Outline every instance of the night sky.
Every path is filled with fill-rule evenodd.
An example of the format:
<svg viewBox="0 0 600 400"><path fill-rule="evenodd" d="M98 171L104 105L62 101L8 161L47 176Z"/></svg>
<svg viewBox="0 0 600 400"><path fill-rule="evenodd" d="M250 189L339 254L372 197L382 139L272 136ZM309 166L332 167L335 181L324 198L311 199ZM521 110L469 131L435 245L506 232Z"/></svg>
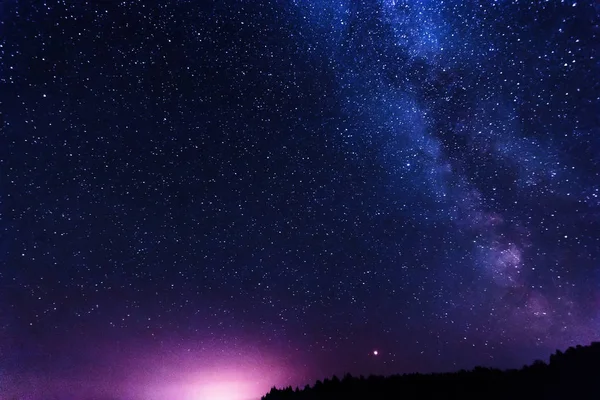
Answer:
<svg viewBox="0 0 600 400"><path fill-rule="evenodd" d="M600 337L600 2L419 0L137 1L0 1L0 9L0 399L55 400L245 400L258 398L273 386L304 385L332 375L448 371L477 366L518 367L575 344L586 344Z"/></svg>

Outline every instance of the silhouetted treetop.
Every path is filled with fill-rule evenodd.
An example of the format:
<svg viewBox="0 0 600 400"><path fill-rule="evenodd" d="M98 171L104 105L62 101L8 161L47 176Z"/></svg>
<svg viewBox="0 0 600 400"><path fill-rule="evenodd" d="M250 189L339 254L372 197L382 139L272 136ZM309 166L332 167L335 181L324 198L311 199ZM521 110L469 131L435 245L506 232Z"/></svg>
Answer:
<svg viewBox="0 0 600 400"><path fill-rule="evenodd" d="M470 371L462 370L452 373L395 375L387 377L380 376L354 377L348 373L343 376L342 380L335 376L330 379L318 380L313 387L306 385L303 390L292 391L291 387L283 389L274 388L261 399L266 400L307 400L362 399L368 400L409 399L518 399L539 400L570 399L600 399L600 342L593 342L588 346L569 347L564 353L558 350L550 356L549 364L539 359L521 369L503 370L484 367L476 367Z"/></svg>

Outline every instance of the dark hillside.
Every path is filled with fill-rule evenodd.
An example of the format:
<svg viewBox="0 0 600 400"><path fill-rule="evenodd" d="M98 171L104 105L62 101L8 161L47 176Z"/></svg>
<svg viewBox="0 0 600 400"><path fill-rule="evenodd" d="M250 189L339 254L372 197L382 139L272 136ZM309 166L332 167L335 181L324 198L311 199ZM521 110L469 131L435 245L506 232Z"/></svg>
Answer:
<svg viewBox="0 0 600 400"><path fill-rule="evenodd" d="M504 399L600 399L600 342L594 342L589 346L579 346L570 348L564 352L558 351L551 356L548 364L539 360L518 370L502 370L490 368L477 367L469 371L462 370L454 373L430 374L411 374L388 376L353 377L349 374L340 379L335 376L322 382L318 380L313 387L307 386L302 390L289 388L281 389L273 388L262 400L310 400L349 399L381 400L402 399L485 399L493 398Z"/></svg>

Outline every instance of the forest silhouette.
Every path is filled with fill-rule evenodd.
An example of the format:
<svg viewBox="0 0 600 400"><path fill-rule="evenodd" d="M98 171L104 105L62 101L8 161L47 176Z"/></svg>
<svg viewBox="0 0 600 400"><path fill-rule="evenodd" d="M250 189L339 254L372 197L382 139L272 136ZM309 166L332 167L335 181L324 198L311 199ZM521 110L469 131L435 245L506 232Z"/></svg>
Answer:
<svg viewBox="0 0 600 400"><path fill-rule="evenodd" d="M593 342L588 346L569 347L564 353L558 350L550 358L549 363L539 360L520 369L501 370L492 368L478 367L468 371L462 370L453 373L411 374L385 376L354 377L347 373L341 380L336 376L315 383L312 387L308 385L303 389L289 387L281 389L273 388L261 400L304 400L363 399L367 400L444 399L582 399L600 399L600 342Z"/></svg>

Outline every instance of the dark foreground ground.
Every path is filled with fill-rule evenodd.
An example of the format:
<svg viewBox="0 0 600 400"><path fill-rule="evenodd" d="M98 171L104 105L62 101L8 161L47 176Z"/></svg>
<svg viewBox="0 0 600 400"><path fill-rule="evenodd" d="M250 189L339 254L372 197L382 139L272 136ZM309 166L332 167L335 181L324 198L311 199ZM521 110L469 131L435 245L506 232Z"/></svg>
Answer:
<svg viewBox="0 0 600 400"><path fill-rule="evenodd" d="M571 347L564 352L558 351L550 357L550 362L537 361L521 369L503 370L479 367L469 371L462 370L454 373L397 375L386 377L381 376L357 377L346 375L341 380L336 377L319 381L312 387L307 385L303 390L289 388L281 389L274 388L261 399L265 400L362 399L368 400L409 399L561 399L600 399L600 342L595 342L588 346Z"/></svg>

